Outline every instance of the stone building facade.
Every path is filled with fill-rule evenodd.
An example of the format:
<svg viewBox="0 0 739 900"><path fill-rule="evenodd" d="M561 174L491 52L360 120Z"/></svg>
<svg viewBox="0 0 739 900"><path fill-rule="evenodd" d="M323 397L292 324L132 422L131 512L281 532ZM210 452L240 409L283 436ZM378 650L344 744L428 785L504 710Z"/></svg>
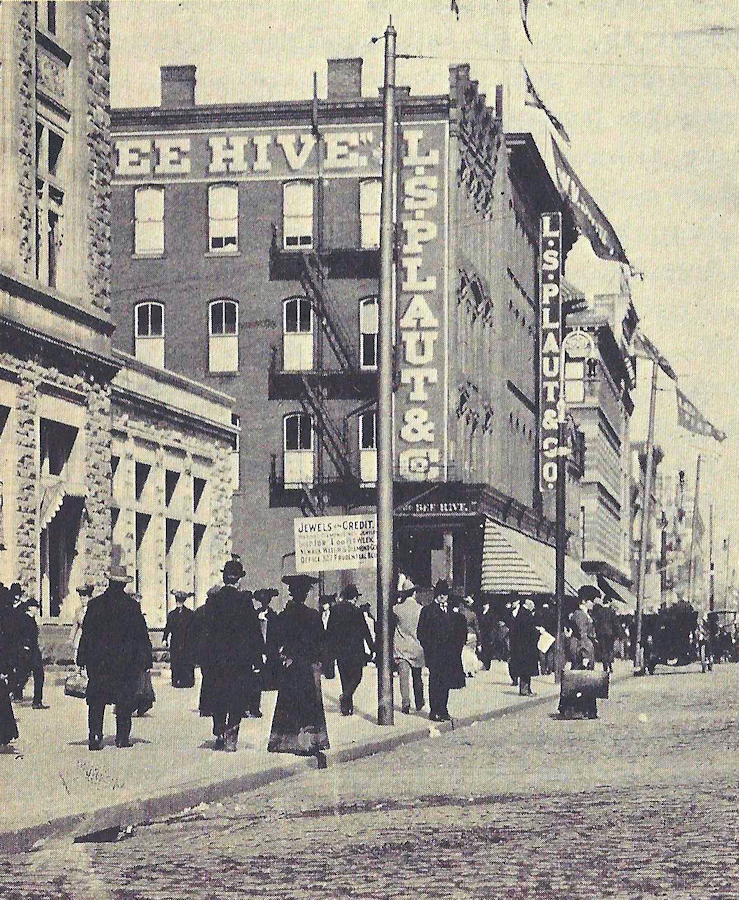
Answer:
<svg viewBox="0 0 739 900"><path fill-rule="evenodd" d="M77 597L75 587L88 580L101 589L106 583L112 540L119 537L111 521L117 507L129 509L130 501L112 494L117 443L136 421L158 447L174 446L184 459L195 458L217 509L202 525L208 530L208 564L201 563L201 581L214 580L230 551L230 505L230 452L236 440L228 398L172 378L162 397L161 377L126 359L112 350L113 321L110 316L111 172L108 3L102 2L39 2L0 3L0 184L3 200L0 239L0 580L6 584L19 580L25 595L38 599L43 622L68 620ZM184 587L197 583L190 561L181 561ZM157 621L166 598L160 593L151 599L151 611ZM165 559L165 540L150 546L152 560Z"/></svg>

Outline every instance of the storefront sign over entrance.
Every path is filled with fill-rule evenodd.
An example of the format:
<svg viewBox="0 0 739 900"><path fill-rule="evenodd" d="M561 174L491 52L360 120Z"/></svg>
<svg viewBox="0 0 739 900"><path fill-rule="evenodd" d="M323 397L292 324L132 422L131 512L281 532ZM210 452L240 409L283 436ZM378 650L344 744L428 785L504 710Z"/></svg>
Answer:
<svg viewBox="0 0 739 900"><path fill-rule="evenodd" d="M539 399L540 467L540 486L543 491L550 490L556 486L558 466L558 423L557 406L559 397L562 331L561 276L562 248L562 226L561 213L549 213L541 215L540 228L539 278L540 290L540 395Z"/></svg>
<svg viewBox="0 0 739 900"><path fill-rule="evenodd" d="M294 519L295 563L297 572L310 572L372 568L376 568L377 558L376 513L363 515L303 517Z"/></svg>

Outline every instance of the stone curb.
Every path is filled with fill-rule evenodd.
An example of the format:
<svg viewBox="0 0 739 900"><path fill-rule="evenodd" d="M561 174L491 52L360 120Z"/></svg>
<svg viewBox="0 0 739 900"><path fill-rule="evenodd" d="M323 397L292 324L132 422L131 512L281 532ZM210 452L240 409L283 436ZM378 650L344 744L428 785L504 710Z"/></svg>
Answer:
<svg viewBox="0 0 739 900"><path fill-rule="evenodd" d="M73 840L111 828L144 825L199 805L217 801L236 794L255 790L302 773L317 766L314 758L299 759L291 765L279 766L233 778L212 782L195 782L170 789L167 793L98 809L91 813L78 813L19 829L0 833L0 852L7 853L28 852L48 840L68 836ZM344 748L331 753L329 763L345 763L392 751L400 747L430 738L432 731L443 734L481 722L491 721L557 700L557 693L539 696L485 712L466 716L447 722L426 724L421 728ZM633 678L630 673L611 680L611 685Z"/></svg>

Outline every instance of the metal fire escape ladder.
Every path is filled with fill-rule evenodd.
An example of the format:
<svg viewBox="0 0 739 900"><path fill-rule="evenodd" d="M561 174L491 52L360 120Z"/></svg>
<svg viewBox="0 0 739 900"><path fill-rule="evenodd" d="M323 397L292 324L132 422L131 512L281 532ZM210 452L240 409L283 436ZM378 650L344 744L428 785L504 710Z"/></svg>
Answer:
<svg viewBox="0 0 739 900"><path fill-rule="evenodd" d="M329 415L324 402L308 378L303 374L301 378L302 384L301 401L306 412L314 416L317 423L319 436L338 474L349 483L354 483L359 480L353 472L349 456L346 436L342 434Z"/></svg>
<svg viewBox="0 0 739 900"><path fill-rule="evenodd" d="M320 324L342 371L352 373L359 370L355 352L353 352L350 338L343 326L334 301L326 287L326 271L317 254L313 253L304 253L301 275L301 285L306 295L317 312Z"/></svg>

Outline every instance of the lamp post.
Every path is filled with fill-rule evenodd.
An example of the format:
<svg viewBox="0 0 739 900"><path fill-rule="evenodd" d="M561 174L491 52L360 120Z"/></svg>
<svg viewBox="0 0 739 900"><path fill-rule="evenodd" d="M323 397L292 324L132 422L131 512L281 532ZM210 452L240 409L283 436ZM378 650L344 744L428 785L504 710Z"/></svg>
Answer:
<svg viewBox="0 0 739 900"><path fill-rule="evenodd" d="M565 594L565 562L567 543L566 512L566 464L570 451L567 445L567 409L565 393L566 382L565 373L567 355L592 359L596 358L595 345L591 334L580 328L576 328L561 339L559 350L559 384L557 405L558 439L557 455L558 459L555 502L556 538L556 565L555 592L557 615L555 654L555 683L561 682L561 673L564 667L562 633L564 600ZM586 374L583 370L583 381Z"/></svg>

